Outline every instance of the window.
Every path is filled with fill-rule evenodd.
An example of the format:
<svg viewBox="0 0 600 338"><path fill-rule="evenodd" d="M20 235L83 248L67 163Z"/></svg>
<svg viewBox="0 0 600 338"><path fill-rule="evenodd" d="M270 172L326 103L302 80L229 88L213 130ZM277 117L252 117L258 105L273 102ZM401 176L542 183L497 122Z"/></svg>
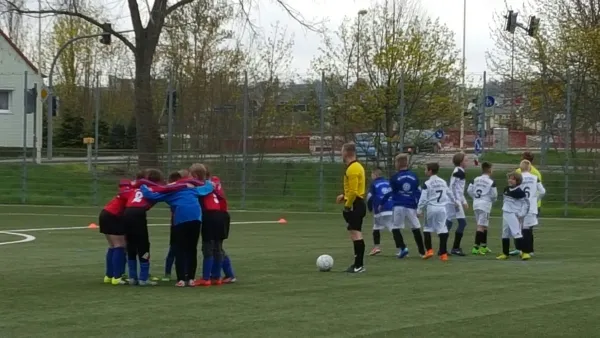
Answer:
<svg viewBox="0 0 600 338"><path fill-rule="evenodd" d="M0 113L10 113L9 108L10 108L10 104L11 92L13 91L4 90L0 90Z"/></svg>

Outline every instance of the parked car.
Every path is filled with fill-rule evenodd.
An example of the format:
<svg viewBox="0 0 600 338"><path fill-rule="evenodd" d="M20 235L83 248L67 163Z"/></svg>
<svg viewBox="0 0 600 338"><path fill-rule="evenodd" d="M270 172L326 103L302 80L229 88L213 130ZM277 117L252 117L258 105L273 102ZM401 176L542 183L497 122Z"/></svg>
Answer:
<svg viewBox="0 0 600 338"><path fill-rule="evenodd" d="M409 152L413 154L417 154L422 152L429 153L436 153L440 151L441 147L440 139L435 136L435 130L410 130L405 133L403 148L402 152Z"/></svg>

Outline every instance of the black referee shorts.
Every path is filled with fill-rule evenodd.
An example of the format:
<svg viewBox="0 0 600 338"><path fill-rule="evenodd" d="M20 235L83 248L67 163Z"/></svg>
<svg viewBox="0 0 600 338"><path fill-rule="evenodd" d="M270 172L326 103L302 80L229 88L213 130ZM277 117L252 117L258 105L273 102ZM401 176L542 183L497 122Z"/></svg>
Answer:
<svg viewBox="0 0 600 338"><path fill-rule="evenodd" d="M366 206L365 201L361 198L356 198L354 202L351 210L343 212L343 217L346 222L347 226L347 230L352 231L362 231L363 221L366 215Z"/></svg>

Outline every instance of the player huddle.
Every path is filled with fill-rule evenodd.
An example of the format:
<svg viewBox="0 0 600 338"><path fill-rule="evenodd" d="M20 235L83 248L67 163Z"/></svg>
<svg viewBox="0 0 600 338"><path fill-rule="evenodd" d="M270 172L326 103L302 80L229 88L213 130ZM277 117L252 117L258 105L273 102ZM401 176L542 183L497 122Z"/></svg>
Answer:
<svg viewBox="0 0 600 338"><path fill-rule="evenodd" d="M465 213L469 206L465 196L466 169L466 157L464 153L458 153L453 156L454 170L448 183L437 175L440 168L438 163L430 163L426 165L425 173L428 178L421 186L415 173L408 169L408 156L402 153L395 158L395 165L398 172L391 177L389 181L383 177L381 167L373 170L367 201L368 209L374 213L373 239L375 247L370 251L371 256L381 253L380 242L380 231L387 228L391 231L396 245L398 258L405 258L409 252L401 234L407 222L411 228L419 253L424 260L434 256L432 241L432 232L439 236L439 246L437 254L443 262L447 260L449 255L465 256L461 246L461 241L467 224ZM519 255L524 260L530 259L533 253L533 228L538 225L539 202L546 192L541 182L541 177L532 165L531 158L523 160L517 170L507 175L508 185L503 192L502 253L496 258L502 260L508 259L509 255ZM481 166L482 172L466 189L467 194L473 199L473 206L477 227L472 254L483 255L491 252L487 245L489 219L493 203L499 198L495 182L492 178L492 165L485 161ZM450 232L454 220L458 221L453 244L449 253L447 246ZM422 236L419 218L426 213ZM516 250L510 253L510 238L514 238Z"/></svg>
<svg viewBox="0 0 600 338"><path fill-rule="evenodd" d="M147 217L147 213L157 202L165 202L171 209L170 243L165 266L165 276L159 280L170 281L172 266L175 265L178 287L219 285L236 281L230 261L223 248L223 242L229 236L230 218L224 193L219 178L210 174L203 164L194 164L190 168L171 173L165 185L163 181L163 175L159 170L149 169L139 172L134 181L121 180L119 184L119 192L102 210L99 217L100 232L104 234L108 242L109 247L106 254L106 267L104 283L116 285L128 284L133 285L156 285L157 278L150 280L150 244ZM202 278L196 281L196 272L198 264L197 254L200 237L202 241ZM123 277L127 265L128 279ZM220 277L223 270L224 278Z"/></svg>

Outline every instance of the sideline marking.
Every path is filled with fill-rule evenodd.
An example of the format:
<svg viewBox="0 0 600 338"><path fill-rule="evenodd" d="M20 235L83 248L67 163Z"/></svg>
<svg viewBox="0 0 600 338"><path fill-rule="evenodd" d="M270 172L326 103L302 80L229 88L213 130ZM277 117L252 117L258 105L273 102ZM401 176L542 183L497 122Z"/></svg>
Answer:
<svg viewBox="0 0 600 338"><path fill-rule="evenodd" d="M336 212L300 211L268 210L237 210L233 209L228 212L237 213L257 213L280 214L290 214L329 215L337 215L341 214ZM31 216L54 217L77 217L84 218L97 217L96 215L76 214L39 213L6 213L0 212L0 215L5 216ZM574 218L552 217L541 217L541 220L546 220L557 221L561 220L565 221L596 222L600 220L600 218ZM158 217L154 216L152 217L148 217L148 219L171 219L168 217ZM60 206L35 206L33 207L58 208L64 208ZM490 216L490 218L497 219L501 219L503 216ZM236 224L255 224L255 223L240 222ZM83 209L89 207L71 207L74 208L79 208ZM257 224L264 223L266 222L258 222ZM1 207L10 205L0 205Z"/></svg>
<svg viewBox="0 0 600 338"><path fill-rule="evenodd" d="M42 228L19 229L11 230L4 230L0 231L0 233L4 233L9 234L23 236L23 237L28 236L33 237L32 241L36 238L29 235L17 233L20 232L24 232L47 231L58 231L71 230L90 229L86 226L77 226L75 227L64 227ZM278 224L280 221L249 221L245 222L231 222L232 225L257 224ZM163 224L148 224L149 227L164 226L170 226L170 224L167 223Z"/></svg>
<svg viewBox="0 0 600 338"><path fill-rule="evenodd" d="M37 239L34 236L11 231L0 231L0 234L3 234L17 236L23 237L23 239L18 240L14 241L4 242L0 242L0 247L1 245L18 244L25 243L33 241Z"/></svg>

